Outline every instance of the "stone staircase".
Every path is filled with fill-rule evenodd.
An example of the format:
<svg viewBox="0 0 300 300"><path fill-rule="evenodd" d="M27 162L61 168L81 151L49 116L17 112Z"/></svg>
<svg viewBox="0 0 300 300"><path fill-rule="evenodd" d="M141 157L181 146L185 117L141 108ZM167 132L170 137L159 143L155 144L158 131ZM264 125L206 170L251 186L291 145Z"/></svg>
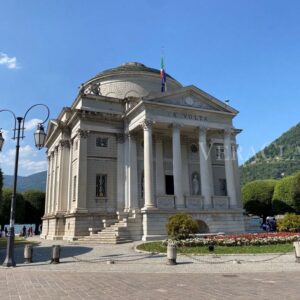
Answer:
<svg viewBox="0 0 300 300"><path fill-rule="evenodd" d="M104 229L94 228L89 228L90 235L84 237L78 240L86 243L105 244L117 244L126 243L138 240L141 240L142 234L142 217L140 213L134 211L129 214L125 214L125 218L123 213L118 213L118 220L103 220Z"/></svg>

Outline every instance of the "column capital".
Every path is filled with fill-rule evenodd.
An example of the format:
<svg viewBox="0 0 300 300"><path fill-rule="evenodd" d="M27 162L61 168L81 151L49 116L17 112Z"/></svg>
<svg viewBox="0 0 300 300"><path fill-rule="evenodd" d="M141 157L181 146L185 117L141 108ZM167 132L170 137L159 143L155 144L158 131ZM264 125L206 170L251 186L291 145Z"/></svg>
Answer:
<svg viewBox="0 0 300 300"><path fill-rule="evenodd" d="M77 132L77 136L79 139L82 138L86 139L88 137L89 131L87 130L78 129Z"/></svg>
<svg viewBox="0 0 300 300"><path fill-rule="evenodd" d="M116 139L117 143L123 144L125 140L125 135L122 133L117 133L116 135Z"/></svg>
<svg viewBox="0 0 300 300"><path fill-rule="evenodd" d="M54 151L55 153L53 154L57 154L58 153L59 145L57 145L54 147Z"/></svg>
<svg viewBox="0 0 300 300"><path fill-rule="evenodd" d="M173 123L169 126L172 128L174 128L179 129L183 127L183 125L178 123Z"/></svg>
<svg viewBox="0 0 300 300"><path fill-rule="evenodd" d="M61 148L68 147L69 149L70 145L70 141L67 139L63 139L59 141L59 144Z"/></svg>
<svg viewBox="0 0 300 300"><path fill-rule="evenodd" d="M232 136L234 133L234 129L230 127L231 128L224 128L224 133L225 135Z"/></svg>
<svg viewBox="0 0 300 300"><path fill-rule="evenodd" d="M209 129L208 127L203 126L199 126L198 129L199 134L207 134L207 133Z"/></svg>
<svg viewBox="0 0 300 300"><path fill-rule="evenodd" d="M153 125L153 121L149 119L146 119L142 121L141 126L142 126L144 130L149 130L151 129Z"/></svg>

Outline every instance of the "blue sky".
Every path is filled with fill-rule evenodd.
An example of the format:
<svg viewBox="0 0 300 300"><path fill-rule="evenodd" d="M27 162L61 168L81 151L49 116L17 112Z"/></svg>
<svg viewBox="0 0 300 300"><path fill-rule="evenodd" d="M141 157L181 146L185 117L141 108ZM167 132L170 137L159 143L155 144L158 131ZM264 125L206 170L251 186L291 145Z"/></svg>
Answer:
<svg viewBox="0 0 300 300"><path fill-rule="evenodd" d="M221 100L230 99L230 104L241 112L235 120L235 126L244 130L238 139L242 161L299 122L300 96L299 72L300 68L300 2L289 0L285 1L269 0L210 0L160 1L156 0L98 1L87 0L7 1L1 0L0 5L1 14L0 23L0 108L8 108L22 117L28 107L36 103L45 103L50 107L52 119L58 115L63 106L70 106L78 91L78 86L102 70L116 66L128 61L137 61L156 68L160 67L161 48L164 47L166 71L184 85L193 84ZM28 116L29 128L22 143L19 174L26 175L46 169L45 151L34 149L33 141L34 119L42 119L47 115L43 109L36 109ZM0 157L0 166L6 174L13 174L14 147L15 143L11 140L13 123L9 114L0 113L0 128L5 129L6 143Z"/></svg>

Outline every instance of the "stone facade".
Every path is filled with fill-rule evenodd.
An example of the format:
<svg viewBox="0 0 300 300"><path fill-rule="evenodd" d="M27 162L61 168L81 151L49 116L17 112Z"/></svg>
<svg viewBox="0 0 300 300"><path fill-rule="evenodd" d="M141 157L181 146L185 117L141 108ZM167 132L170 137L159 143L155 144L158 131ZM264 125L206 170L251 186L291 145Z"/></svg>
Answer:
<svg viewBox="0 0 300 300"><path fill-rule="evenodd" d="M165 226L168 217L178 212L188 212L211 232L244 232L243 211L241 205L237 156L236 135L241 131L234 128L232 122L237 113L235 109L211 96L194 86L185 87L168 75L167 80L168 90L161 94L159 71L137 63L128 63L99 74L81 86L79 93L71 107L65 107L57 118L49 122L46 146L48 150L48 171L45 213L43 220L42 237L49 239L61 239L72 240L88 236L94 228L101 229L119 221L126 230L126 237L135 240L148 240L166 237Z"/></svg>

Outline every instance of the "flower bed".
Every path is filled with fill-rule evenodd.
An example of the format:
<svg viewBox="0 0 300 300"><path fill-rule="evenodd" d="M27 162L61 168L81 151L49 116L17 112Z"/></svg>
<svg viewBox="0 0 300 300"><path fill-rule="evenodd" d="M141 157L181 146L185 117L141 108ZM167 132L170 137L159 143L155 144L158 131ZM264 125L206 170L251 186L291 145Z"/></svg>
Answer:
<svg viewBox="0 0 300 300"><path fill-rule="evenodd" d="M246 234L228 235L216 236L205 238L191 238L183 240L171 241L179 247L183 247L206 246L210 245L229 246L234 246L263 245L267 245L282 244L291 243L295 241L300 241L300 233L281 232L275 233L268 233ZM168 245L168 240L163 241L163 245Z"/></svg>

